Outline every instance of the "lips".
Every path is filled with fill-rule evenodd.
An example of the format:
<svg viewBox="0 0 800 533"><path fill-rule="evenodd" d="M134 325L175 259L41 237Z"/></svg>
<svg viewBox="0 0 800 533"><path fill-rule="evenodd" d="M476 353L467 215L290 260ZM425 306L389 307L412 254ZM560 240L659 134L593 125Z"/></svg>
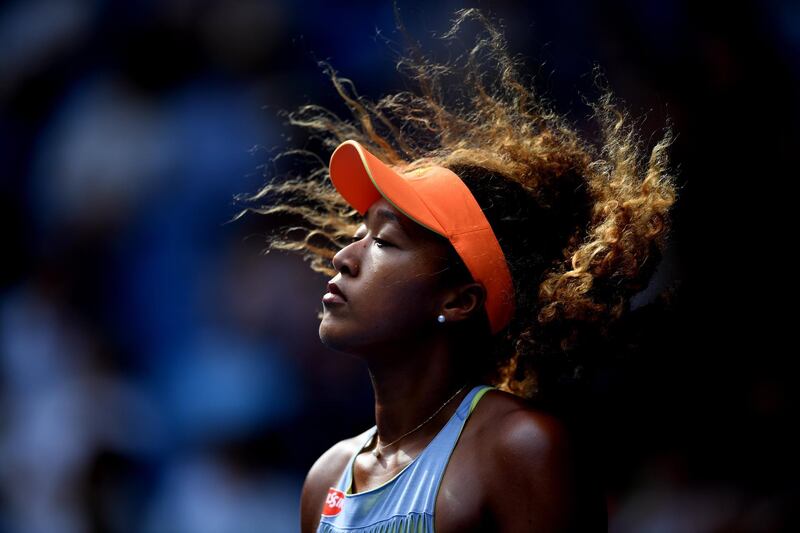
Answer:
<svg viewBox="0 0 800 533"><path fill-rule="evenodd" d="M335 283L329 282L327 287L329 291L323 295L322 300L323 304L346 304L347 299L342 291Z"/></svg>
<svg viewBox="0 0 800 533"><path fill-rule="evenodd" d="M329 282L327 286L328 292L334 294L339 295L343 300L347 301L347 297L345 295L341 290L338 285L332 282Z"/></svg>

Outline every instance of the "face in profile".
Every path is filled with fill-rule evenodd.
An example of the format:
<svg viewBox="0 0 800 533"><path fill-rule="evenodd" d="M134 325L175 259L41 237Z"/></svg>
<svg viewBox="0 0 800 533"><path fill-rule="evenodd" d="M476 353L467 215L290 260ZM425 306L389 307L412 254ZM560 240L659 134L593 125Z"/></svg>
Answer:
<svg viewBox="0 0 800 533"><path fill-rule="evenodd" d="M444 272L446 268L449 244L447 240L413 221L390 204L384 197L370 206L351 243L339 251L332 260L337 274L332 280L344 296L344 301L328 301L330 296L323 299L323 315L319 330L320 340L327 346L333 349L354 354L372 355L383 345L407 341L410 335L421 336L438 326L436 318L441 310Z"/></svg>

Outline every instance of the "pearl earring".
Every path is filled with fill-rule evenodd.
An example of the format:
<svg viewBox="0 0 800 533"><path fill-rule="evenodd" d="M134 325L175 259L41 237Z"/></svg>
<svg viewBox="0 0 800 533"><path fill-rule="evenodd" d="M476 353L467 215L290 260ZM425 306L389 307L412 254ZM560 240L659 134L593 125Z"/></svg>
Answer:
<svg viewBox="0 0 800 533"><path fill-rule="evenodd" d="M446 320L444 315L443 314L439 314L437 318L438 322L440 323L444 323L445 321Z"/></svg>

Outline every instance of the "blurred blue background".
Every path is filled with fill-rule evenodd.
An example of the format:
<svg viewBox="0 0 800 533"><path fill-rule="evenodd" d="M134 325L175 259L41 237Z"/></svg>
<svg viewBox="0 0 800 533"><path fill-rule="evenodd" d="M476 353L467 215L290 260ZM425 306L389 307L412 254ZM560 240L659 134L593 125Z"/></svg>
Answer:
<svg viewBox="0 0 800 533"><path fill-rule="evenodd" d="M403 87L384 37L399 43L389 2L165 0L156 1L22 0L0 3L0 153L3 243L0 303L0 532L298 532L299 496L304 476L314 460L333 443L373 425L371 390L365 368L355 359L325 350L318 341L316 316L326 281L295 256L260 253L266 226L255 217L224 224L236 211L232 195L257 190L271 154L302 143L305 135L286 126L279 112L312 102L345 111L316 61L324 58L372 99ZM669 248L651 287L638 298L630 329L639 344L631 362L605 369L595 383L590 432L606 479L610 532L800 531L798 504L795 377L781 333L792 333L787 313L777 313L785 250L775 232L793 212L778 205L796 175L800 10L797 3L777 0L713 5L687 1L563 2L399 2L407 28L430 49L458 7L480 6L503 21L511 52L521 54L559 110L581 125L589 114L579 94L591 95L591 63L600 63L614 92L627 103L651 143L669 114L679 135L671 153L684 187ZM673 298L666 306L652 295L671 286Z"/></svg>

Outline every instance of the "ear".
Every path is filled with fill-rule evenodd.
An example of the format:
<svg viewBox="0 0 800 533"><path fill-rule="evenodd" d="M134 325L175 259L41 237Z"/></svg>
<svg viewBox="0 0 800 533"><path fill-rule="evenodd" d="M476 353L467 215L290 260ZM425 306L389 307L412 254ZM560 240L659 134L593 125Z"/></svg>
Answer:
<svg viewBox="0 0 800 533"><path fill-rule="evenodd" d="M457 322L465 320L480 312L484 305L486 297L486 291L483 285L477 282L472 282L456 287L449 291L443 303L441 313L445 315L446 322Z"/></svg>

